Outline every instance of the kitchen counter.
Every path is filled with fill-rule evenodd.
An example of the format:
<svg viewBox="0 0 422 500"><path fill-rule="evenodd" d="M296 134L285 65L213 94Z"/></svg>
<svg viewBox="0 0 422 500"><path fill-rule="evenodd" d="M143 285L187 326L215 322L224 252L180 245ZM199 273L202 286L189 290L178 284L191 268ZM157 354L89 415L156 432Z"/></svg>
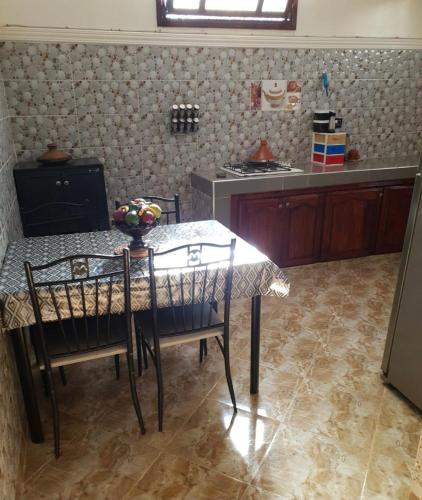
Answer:
<svg viewBox="0 0 422 500"><path fill-rule="evenodd" d="M278 191L371 182L377 182L413 178L417 172L418 158L412 157L408 158L393 158L371 159L354 162L346 162L344 166L325 166L315 165L310 162L296 164L293 166L300 169L304 172L292 173L279 173L272 175L268 175L248 177L240 177L213 167L208 170L202 170L192 173L191 178L193 202L193 211L196 219L214 218L226 225L230 226L230 197L236 194ZM226 178L217 178L217 173L225 172Z"/></svg>

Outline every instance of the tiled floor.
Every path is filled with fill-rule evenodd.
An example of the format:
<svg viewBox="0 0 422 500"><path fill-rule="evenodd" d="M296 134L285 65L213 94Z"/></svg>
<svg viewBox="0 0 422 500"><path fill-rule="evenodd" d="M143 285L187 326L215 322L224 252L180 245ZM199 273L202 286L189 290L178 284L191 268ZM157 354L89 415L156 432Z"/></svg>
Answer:
<svg viewBox="0 0 422 500"><path fill-rule="evenodd" d="M62 423L62 457L55 461L52 450L51 424L46 416L47 442L28 446L25 490L21 498L34 500L39 498L64 499L268 499L407 499L417 471L416 459L422 426L421 415L381 381L380 366L399 258L393 255L315 265L287 270L292 285L291 296L286 299L265 298L263 304L260 394L254 397L249 395L249 302L235 302L233 306L232 361L239 412L233 417L220 354L213 345L205 362L199 365L197 345L164 351L166 405L164 433L157 432L154 372L151 368L138 382L147 429L145 437L140 435L130 399L125 370L119 382L115 380L112 360L67 370L68 387L58 384Z"/></svg>

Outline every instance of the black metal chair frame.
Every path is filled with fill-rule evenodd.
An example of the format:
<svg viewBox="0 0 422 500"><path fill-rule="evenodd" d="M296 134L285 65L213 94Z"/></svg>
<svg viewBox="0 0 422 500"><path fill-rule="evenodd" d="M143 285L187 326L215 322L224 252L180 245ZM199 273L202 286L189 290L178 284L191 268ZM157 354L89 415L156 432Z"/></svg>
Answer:
<svg viewBox="0 0 422 500"><path fill-rule="evenodd" d="M129 378L132 400L141 431L145 434L145 429L136 387L136 381L133 354L131 301L130 294L130 265L129 252L126 248L122 256L98 255L94 254L69 256L41 265L33 266L27 260L24 265L36 323L36 328L32 335L38 347L39 353L37 357L40 369L44 374L52 406L54 435L54 451L57 459L60 455L60 425L57 399L52 370L55 367L87 361L101 357L114 356L118 374L118 354L126 354L128 365ZM53 281L35 281L33 273L66 263L70 265L70 278ZM124 313L118 316L111 313L113 294L113 281L118 277L123 277ZM44 321L42 317L42 308L40 304L39 291L40 287L48 291L58 321ZM89 259L94 259L122 264L119 269L99 274L90 275ZM87 316L86 290L88 283L95 295L95 315ZM64 293L70 316L70 319L63 319L58 302L57 291ZM100 287L107 291L106 315L99 316L99 307ZM121 321L121 336L117 339L111 339L113 320ZM78 292L83 315L75 315L75 300L72 301L71 292ZM46 332L54 329L55 353L50 352ZM100 326L100 322L106 322L105 337L104 330ZM93 328L90 332L89 323Z"/></svg>
<svg viewBox="0 0 422 500"><path fill-rule="evenodd" d="M149 266L152 322L152 347L144 334L141 314L135 314L136 336L150 354L155 366L157 379L159 431L163 430L163 415L164 403L163 380L160 350L165 344L166 339L172 340L169 345L200 341L200 362L207 350L206 339L214 337L217 341L224 358L226 379L235 413L237 409L230 368L230 333L229 326L234 252L236 239L232 239L230 245L224 245L209 243L201 243L184 245L161 252L155 253L153 249L149 248ZM173 319L174 331L170 334L163 335L160 331L160 313L164 310L158 308L156 271L166 274L167 287L171 305L169 309ZM155 258L183 250L187 250L187 260L185 267L155 267ZM224 291L224 320L217 323L210 324L212 313L216 315L216 286L219 275L225 280ZM221 260L201 263L201 255L204 248L229 249L229 257ZM169 276L175 276L174 270L180 270L179 279L181 295L181 304L175 305ZM183 290L184 284L183 269L188 269L191 273L192 284L190 301L185 301ZM200 316L199 327L195 327L194 312L195 307L200 309ZM181 329L176 324L176 312L182 313L183 325ZM197 283L201 286L202 292L200 297L195 297L195 291ZM185 315L189 314L189 308L191 312L191 328L186 327L189 321L185 321ZM205 300L205 293L209 283L212 289L209 297ZM196 281L197 271L202 271L203 277ZM208 321L204 324L204 313L208 314ZM225 268L220 265L226 264Z"/></svg>
<svg viewBox="0 0 422 500"><path fill-rule="evenodd" d="M161 220L165 215L166 219L166 224L169 224L169 216L174 214L175 220L176 225L181 222L180 215L180 198L178 194L174 194L174 198L167 198L153 195L149 196L142 196L142 198L149 202L153 203L160 202L170 203L174 203L174 209L163 209L161 216ZM121 205L120 201L115 201L115 206L117 210Z"/></svg>

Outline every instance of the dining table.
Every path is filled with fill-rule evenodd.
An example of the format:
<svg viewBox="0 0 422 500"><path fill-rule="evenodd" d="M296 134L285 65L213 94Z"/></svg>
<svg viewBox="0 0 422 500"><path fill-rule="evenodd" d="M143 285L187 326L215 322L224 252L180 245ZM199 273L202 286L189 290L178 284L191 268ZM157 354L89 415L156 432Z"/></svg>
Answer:
<svg viewBox="0 0 422 500"><path fill-rule="evenodd" d="M28 261L35 267L64 257L85 254L112 255L116 248L129 242L130 238L117 230L54 235L24 238L9 243L0 273L0 325L11 338L32 442L40 443L44 440L39 408L38 393L34 376L39 371L35 364L29 332L29 326L36 324L24 269L24 262ZM157 251L163 251L182 245L209 242L223 244L229 244L232 238L236 238L236 244L233 265L232 299L247 298L251 299L250 393L257 394L259 387L260 329L261 315L261 296L285 297L289 292L289 282L283 271L259 250L232 232L218 221L208 220L176 224L160 225L152 229L144 239L146 244L153 247ZM145 259L131 259L130 277L131 281L131 305L132 311L146 310L150 308L148 264ZM124 303L115 304L113 312L123 312ZM52 275L49 280L47 275L46 281L54 281L57 276ZM161 303L161 308L170 304Z"/></svg>

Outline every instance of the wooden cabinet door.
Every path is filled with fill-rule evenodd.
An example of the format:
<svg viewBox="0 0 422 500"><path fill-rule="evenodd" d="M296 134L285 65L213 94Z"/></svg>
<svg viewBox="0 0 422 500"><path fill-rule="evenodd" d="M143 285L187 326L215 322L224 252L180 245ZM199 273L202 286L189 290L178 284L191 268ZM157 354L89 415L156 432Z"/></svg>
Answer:
<svg viewBox="0 0 422 500"><path fill-rule="evenodd" d="M281 237L281 262L284 267L308 264L319 260L321 239L323 204L323 195L315 193L283 197L281 201L282 209L282 220L283 220Z"/></svg>
<svg viewBox="0 0 422 500"><path fill-rule="evenodd" d="M233 229L237 234L248 242L255 246L276 263L279 264L280 260L280 232L281 228L280 199L277 197L260 197L252 198L239 196L236 201L237 205L237 219L233 225Z"/></svg>
<svg viewBox="0 0 422 500"><path fill-rule="evenodd" d="M326 195L322 248L322 260L330 260L363 256L374 252L376 241L376 231L383 192L382 188L368 188L345 191L331 192Z"/></svg>
<svg viewBox="0 0 422 500"><path fill-rule="evenodd" d="M398 185L384 188L383 199L378 230L376 249L377 253L399 252L402 248L408 219L413 189L413 185Z"/></svg>

